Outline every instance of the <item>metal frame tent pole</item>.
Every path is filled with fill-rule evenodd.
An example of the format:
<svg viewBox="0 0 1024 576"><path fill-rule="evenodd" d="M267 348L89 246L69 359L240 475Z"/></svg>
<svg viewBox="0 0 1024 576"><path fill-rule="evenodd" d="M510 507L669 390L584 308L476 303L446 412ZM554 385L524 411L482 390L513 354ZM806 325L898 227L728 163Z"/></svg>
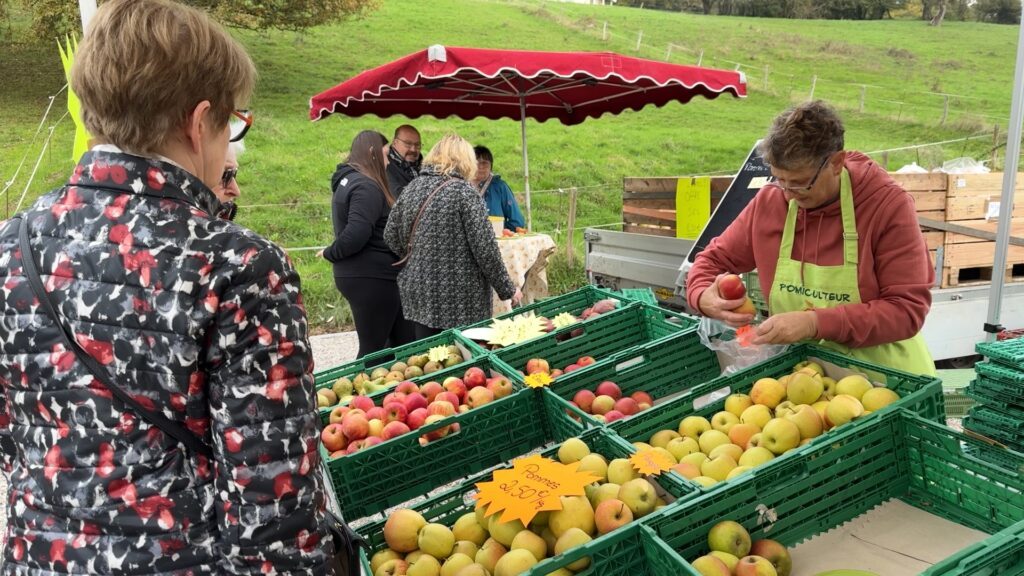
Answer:
<svg viewBox="0 0 1024 576"><path fill-rule="evenodd" d="M1001 308L1001 303L1012 219L1014 195L1019 159L1022 130L1022 116L1024 116L1024 88L1024 11L1022 11L1021 25L1019 31L1011 109L1008 132L998 227L987 320L984 327L990 341L1001 329L999 323Z"/></svg>
<svg viewBox="0 0 1024 576"><path fill-rule="evenodd" d="M82 22L82 26L83 34L89 22L96 11L97 7L97 3L96 0L79 0L78 5L79 3L80 14Z"/></svg>
<svg viewBox="0 0 1024 576"><path fill-rule="evenodd" d="M527 229L532 231L532 214L529 170L527 146L526 123L526 113L525 96L520 94L521 130L522 154L524 169L525 190Z"/></svg>

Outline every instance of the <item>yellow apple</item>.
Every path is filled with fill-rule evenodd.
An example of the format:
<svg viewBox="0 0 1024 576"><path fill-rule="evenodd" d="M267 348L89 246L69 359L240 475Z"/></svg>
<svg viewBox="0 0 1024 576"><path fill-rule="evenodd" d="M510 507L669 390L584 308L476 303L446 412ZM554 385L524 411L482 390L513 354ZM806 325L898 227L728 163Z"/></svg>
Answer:
<svg viewBox="0 0 1024 576"><path fill-rule="evenodd" d="M864 409L859 400L850 395L840 394L831 400L826 410L826 416L827 422L834 426L839 426L847 423L863 415Z"/></svg>
<svg viewBox="0 0 1024 576"><path fill-rule="evenodd" d="M384 426L384 422L379 419L374 418L368 421L368 430L367 437L380 437L382 434Z"/></svg>
<svg viewBox="0 0 1024 576"><path fill-rule="evenodd" d="M778 405L774 410L774 416L777 418L783 418L793 413L797 405L787 399Z"/></svg>
<svg viewBox="0 0 1024 576"><path fill-rule="evenodd" d="M819 364L809 360L805 360L794 365L793 369L794 373L801 372L807 372L824 376L825 374L824 368Z"/></svg>
<svg viewBox="0 0 1024 576"><path fill-rule="evenodd" d="M748 449L743 453L738 461L740 466L744 466L755 467L774 459L775 455L768 449L762 446L756 446Z"/></svg>
<svg viewBox="0 0 1024 576"><path fill-rule="evenodd" d="M758 404L755 404L744 411L740 418L741 423L749 424L753 424L762 429L767 422L772 419L772 411L766 406Z"/></svg>
<svg viewBox="0 0 1024 576"><path fill-rule="evenodd" d="M453 575L455 576L491 576L484 566L480 564L474 563L461 569Z"/></svg>
<svg viewBox="0 0 1024 576"><path fill-rule="evenodd" d="M404 559L405 559L407 563L411 564L420 557L426 554L426 553L420 550L416 550L406 555Z"/></svg>
<svg viewBox="0 0 1024 576"><path fill-rule="evenodd" d="M549 526L556 537L560 537L570 528L579 528L588 534L594 533L595 525L593 508L588 500L583 496L560 496L562 510L553 511L550 517Z"/></svg>
<svg viewBox="0 0 1024 576"><path fill-rule="evenodd" d="M730 443L729 437L723 432L716 430L708 430L702 434L698 440L698 443L703 453L708 454L715 448L721 445Z"/></svg>
<svg viewBox="0 0 1024 576"><path fill-rule="evenodd" d="M507 553L507 549L495 540L489 538L480 549L475 557L475 562L484 566L490 573L494 572L497 562Z"/></svg>
<svg viewBox="0 0 1024 576"><path fill-rule="evenodd" d="M679 423L678 430L679 435L689 437L698 440L703 433L711 429L711 424L706 418L699 416L687 416Z"/></svg>
<svg viewBox="0 0 1024 576"><path fill-rule="evenodd" d="M747 423L741 423L734 426L729 432L729 438L732 443L743 448L745 448L749 442L750 438L762 431L758 425Z"/></svg>
<svg viewBox="0 0 1024 576"><path fill-rule="evenodd" d="M474 542L466 540L457 540L452 550L452 555L459 553L463 554L471 558L473 558L479 550L479 546Z"/></svg>
<svg viewBox="0 0 1024 576"><path fill-rule="evenodd" d="M725 480L730 480L752 469L751 467L747 466L738 466L731 470L727 476Z"/></svg>
<svg viewBox="0 0 1024 576"><path fill-rule="evenodd" d="M603 455L591 453L579 460L580 464L578 469L580 472L585 471L590 472L596 476L600 477L602 481L607 479L608 465Z"/></svg>
<svg viewBox="0 0 1024 576"><path fill-rule="evenodd" d="M667 450L672 454L676 461L680 461L685 456L701 450L698 443L695 439L688 437L679 437L670 441L666 447Z"/></svg>
<svg viewBox="0 0 1024 576"><path fill-rule="evenodd" d="M563 464L571 464L579 461L591 452L587 444L578 438L571 438L562 443L558 450L557 454L559 461Z"/></svg>
<svg viewBox="0 0 1024 576"><path fill-rule="evenodd" d="M750 392L750 397L755 404L766 406L769 408L774 408L786 397L786 390L783 384L777 380L772 378L762 378L755 382Z"/></svg>
<svg viewBox="0 0 1024 576"><path fill-rule="evenodd" d="M692 481L704 487L711 487L719 482L713 478L706 476L698 476L694 478L693 477Z"/></svg>
<svg viewBox="0 0 1024 576"><path fill-rule="evenodd" d="M820 397L824 390L824 385L822 381L814 379L809 375L805 373L796 373L790 380L787 390L787 399L795 404L810 404L816 401Z"/></svg>
<svg viewBox="0 0 1024 576"><path fill-rule="evenodd" d="M653 447L658 447L665 448L671 440L681 437L679 433L673 430L660 430L652 435L648 443Z"/></svg>
<svg viewBox="0 0 1024 576"><path fill-rule="evenodd" d="M659 453L661 454L670 461L674 464L678 463L678 461L675 457L671 452L664 448L657 447L652 449L652 452Z"/></svg>
<svg viewBox="0 0 1024 576"><path fill-rule="evenodd" d="M698 452L685 456L679 463L687 463L695 466L699 468L706 459L707 461L707 455L702 452Z"/></svg>
<svg viewBox="0 0 1024 576"><path fill-rule="evenodd" d="M900 396L895 392L890 389L882 387L875 387L865 392L861 398L861 401L865 411L876 411L899 400Z"/></svg>
<svg viewBox="0 0 1024 576"><path fill-rule="evenodd" d="M429 554L423 554L413 561L410 561L406 572L406 576L440 576L442 564L435 557Z"/></svg>
<svg viewBox="0 0 1024 576"><path fill-rule="evenodd" d="M729 412L738 417L741 415L744 410L754 404L749 395L740 393L734 393L727 397L724 405L725 411Z"/></svg>
<svg viewBox="0 0 1024 576"><path fill-rule="evenodd" d="M740 559L733 555L726 552L718 551L713 551L709 554L721 560L729 568L730 572L733 572Z"/></svg>
<svg viewBox="0 0 1024 576"><path fill-rule="evenodd" d="M739 417L727 411L721 411L712 416L711 422L713 429L727 434L733 426L740 423L739 421Z"/></svg>
<svg viewBox="0 0 1024 576"><path fill-rule="evenodd" d="M610 483L601 484L594 492L594 496L590 499L592 506L595 510L603 502L610 499L616 499L621 486L618 483Z"/></svg>
<svg viewBox="0 0 1024 576"><path fill-rule="evenodd" d="M837 393L836 390L837 381L835 379L828 377L822 377L823 388L824 387L821 399L828 400L832 399Z"/></svg>
<svg viewBox="0 0 1024 576"><path fill-rule="evenodd" d="M762 446L762 434L763 433L759 432L753 435L748 442L745 448L749 450L750 448Z"/></svg>
<svg viewBox="0 0 1024 576"><path fill-rule="evenodd" d="M537 560L530 551L522 549L509 551L499 559L493 572L493 576L516 576L526 571L537 564Z"/></svg>
<svg viewBox="0 0 1024 576"><path fill-rule="evenodd" d="M455 553L443 562L440 572L441 576L456 576L460 570L475 563L474 562L473 558L461 553Z"/></svg>
<svg viewBox="0 0 1024 576"><path fill-rule="evenodd" d="M800 431L796 424L786 419L775 418L767 423L762 432L762 445L778 456L798 446L801 439Z"/></svg>
<svg viewBox="0 0 1024 576"><path fill-rule="evenodd" d="M701 469L702 475L721 481L725 480L728 475L737 465L736 461L729 454L721 454L712 459L709 459L702 464Z"/></svg>
<svg viewBox="0 0 1024 576"><path fill-rule="evenodd" d="M742 559L749 553L752 543L749 533L743 526L734 521L727 520L718 523L712 527L708 534L708 543L710 550L725 552Z"/></svg>
<svg viewBox="0 0 1024 576"><path fill-rule="evenodd" d="M506 548L509 547L517 534L526 529L521 521L517 519L507 522L501 522L501 514L494 514L489 519L488 531L491 537Z"/></svg>
<svg viewBox="0 0 1024 576"><path fill-rule="evenodd" d="M466 540L472 542L477 546L481 546L487 538L487 533L483 527L478 523L476 513L471 511L458 518L451 528L456 540Z"/></svg>
<svg viewBox="0 0 1024 576"><path fill-rule="evenodd" d="M409 563L403 559L397 560L389 560L379 567L373 576L388 576L405 575L408 569Z"/></svg>
<svg viewBox="0 0 1024 576"><path fill-rule="evenodd" d="M657 494L650 482L643 478L638 478L629 481L621 486L618 499L625 503L630 509L635 518L641 518L653 511L656 504ZM588 533L592 533L593 529L585 530ZM591 513L591 521L594 516ZM554 533L558 534L557 529Z"/></svg>
<svg viewBox="0 0 1024 576"><path fill-rule="evenodd" d="M593 538L587 533L577 528L571 528L564 534L558 538L555 547L555 555L562 554L572 549L587 543ZM584 557L566 565L566 568L574 572L582 570L586 568L590 565L590 557Z"/></svg>
<svg viewBox="0 0 1024 576"><path fill-rule="evenodd" d="M632 443L638 452L639 451L648 450L654 448L650 444L643 442L636 441Z"/></svg>
<svg viewBox="0 0 1024 576"><path fill-rule="evenodd" d="M800 432L801 439L809 439L817 437L823 433L824 423L816 410L811 406L804 404L797 407L797 411L785 418L795 424Z"/></svg>
<svg viewBox="0 0 1024 576"><path fill-rule="evenodd" d="M608 466L607 477L608 481L612 483L621 485L634 478L638 478L639 474L635 469L630 461L624 458L618 458L611 461Z"/></svg>
<svg viewBox="0 0 1024 576"><path fill-rule="evenodd" d="M741 558L737 565L735 573L740 576L779 576L771 562L764 558L752 555Z"/></svg>
<svg viewBox="0 0 1024 576"><path fill-rule="evenodd" d="M388 517L383 530L384 537L388 547L401 554L412 552L418 548L418 538L420 530L427 524L423 516L413 510L401 509L394 512Z"/></svg>
<svg viewBox="0 0 1024 576"><path fill-rule="evenodd" d="M378 568L388 561L393 560L401 560L402 558L401 554L389 548L385 548L372 555L370 563L371 569L371 573L376 573Z"/></svg>
<svg viewBox="0 0 1024 576"><path fill-rule="evenodd" d="M713 449L708 455L709 459L713 459L722 454L730 455L734 460L738 460L745 450L738 445L731 443L727 444L723 444Z"/></svg>
<svg viewBox="0 0 1024 576"><path fill-rule="evenodd" d="M547 545L542 537L528 530L523 530L514 537L509 550L525 549L531 552L538 561L543 560L547 554Z"/></svg>
<svg viewBox="0 0 1024 576"><path fill-rule="evenodd" d="M854 374L843 378L838 381L836 385L836 395L848 395L860 400L864 393L871 389L872 385L869 380L862 375L858 374Z"/></svg>
<svg viewBox="0 0 1024 576"><path fill-rule="evenodd" d="M702 576L731 576L732 572L726 564L720 559L709 554L698 558L691 562L691 566Z"/></svg>
<svg viewBox="0 0 1024 576"><path fill-rule="evenodd" d="M451 553L455 543L455 538L451 530L445 525L438 523L427 523L420 531L418 537L418 545L420 550L427 554L436 558L447 558Z"/></svg>
<svg viewBox="0 0 1024 576"><path fill-rule="evenodd" d="M823 422L824 427L822 429L827 430L832 426L826 421L826 410L830 400L820 400L811 405L819 415Z"/></svg>
<svg viewBox="0 0 1024 576"><path fill-rule="evenodd" d="M686 478L691 479L701 475L700 467L687 462L680 462L671 468L676 472Z"/></svg>

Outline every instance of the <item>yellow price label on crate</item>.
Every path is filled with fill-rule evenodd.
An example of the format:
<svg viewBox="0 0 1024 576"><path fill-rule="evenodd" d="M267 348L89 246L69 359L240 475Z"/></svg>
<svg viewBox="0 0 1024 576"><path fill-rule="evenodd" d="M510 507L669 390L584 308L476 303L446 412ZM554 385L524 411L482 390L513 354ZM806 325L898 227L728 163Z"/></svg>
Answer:
<svg viewBox="0 0 1024 576"><path fill-rule="evenodd" d="M630 461L634 468L642 474L649 475L657 475L670 469L674 464L669 457L655 450L642 450L630 457Z"/></svg>
<svg viewBox="0 0 1024 576"><path fill-rule="evenodd" d="M525 376L525 382L529 388L535 388L546 387L555 380L546 372L538 372Z"/></svg>
<svg viewBox="0 0 1024 576"><path fill-rule="evenodd" d="M585 486L599 480L598 476L586 471L579 471L579 462L566 465L538 455L533 455L513 461L513 468L494 472L493 481L476 483L478 491L474 496L477 508L486 507L485 516L501 513L499 522L510 522L518 519L526 526L539 512L562 510L560 496L583 496Z"/></svg>

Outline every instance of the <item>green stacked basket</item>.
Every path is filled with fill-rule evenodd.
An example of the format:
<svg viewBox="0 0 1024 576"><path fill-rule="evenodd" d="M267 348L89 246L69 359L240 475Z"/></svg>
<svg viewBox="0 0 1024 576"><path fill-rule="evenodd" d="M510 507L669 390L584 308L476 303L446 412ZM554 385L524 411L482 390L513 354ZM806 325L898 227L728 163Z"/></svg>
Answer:
<svg viewBox="0 0 1024 576"><path fill-rule="evenodd" d="M967 388L967 394L978 402L963 421L964 428L986 437L1013 450L1024 452L1024 337L1000 341L976 344L976 350L990 359L975 365L977 377Z"/></svg>

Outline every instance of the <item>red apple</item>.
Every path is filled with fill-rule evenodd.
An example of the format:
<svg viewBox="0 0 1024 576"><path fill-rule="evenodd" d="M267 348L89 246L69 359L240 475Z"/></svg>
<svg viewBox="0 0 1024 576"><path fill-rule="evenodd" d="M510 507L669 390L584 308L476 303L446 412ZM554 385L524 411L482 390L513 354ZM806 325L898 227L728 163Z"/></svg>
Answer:
<svg viewBox="0 0 1024 576"><path fill-rule="evenodd" d="M593 357L589 356L584 356L577 360L576 364L582 367L585 367L593 364L597 361Z"/></svg>
<svg viewBox="0 0 1024 576"><path fill-rule="evenodd" d="M358 451L364 447L365 441L363 440L357 440L349 443L345 451L346 454L352 454Z"/></svg>
<svg viewBox="0 0 1024 576"><path fill-rule="evenodd" d="M367 420L378 419L384 421L384 411L383 407L375 406L364 413L367 419Z"/></svg>
<svg viewBox="0 0 1024 576"><path fill-rule="evenodd" d="M326 450L330 452L334 452L345 449L347 444L347 440L343 432L342 425L338 423L331 423L324 427L321 433L321 440Z"/></svg>
<svg viewBox="0 0 1024 576"><path fill-rule="evenodd" d="M615 400L621 399L622 395L621 390L618 385L610 381L601 382L596 389L596 395L605 395L610 396Z"/></svg>
<svg viewBox="0 0 1024 576"><path fill-rule="evenodd" d="M540 372L550 372L550 367L547 361L543 359L534 358L529 360L526 365L526 372L528 375Z"/></svg>
<svg viewBox="0 0 1024 576"><path fill-rule="evenodd" d="M603 415L613 410L614 409L615 399L607 395L598 395L593 401L591 405L591 414L599 415Z"/></svg>
<svg viewBox="0 0 1024 576"><path fill-rule="evenodd" d="M406 424L413 430L417 429L423 425L429 414L428 413L427 408L419 408L409 413L406 422Z"/></svg>
<svg viewBox="0 0 1024 576"><path fill-rule="evenodd" d="M384 418L381 420L386 424L393 422L403 422L407 419L408 412L403 402L397 401L386 404L384 407Z"/></svg>
<svg viewBox="0 0 1024 576"><path fill-rule="evenodd" d="M555 369L551 371L550 376L553 380L554 379L564 374L563 370L557 369Z"/></svg>
<svg viewBox="0 0 1024 576"><path fill-rule="evenodd" d="M340 423L345 415L351 410L348 406L335 406L331 411L329 415L329 423Z"/></svg>
<svg viewBox="0 0 1024 576"><path fill-rule="evenodd" d="M349 406L355 409L359 409L365 412L369 410L374 407L373 400L366 396L356 396L350 401Z"/></svg>
<svg viewBox="0 0 1024 576"><path fill-rule="evenodd" d="M461 404L461 400L458 395L451 392L447 391L440 393L435 397L434 402L443 401L451 403L453 407L457 407Z"/></svg>
<svg viewBox="0 0 1024 576"><path fill-rule="evenodd" d="M466 399L466 405L470 408L476 408L492 401L495 399L494 393L486 387L477 387L468 391Z"/></svg>
<svg viewBox="0 0 1024 576"><path fill-rule="evenodd" d="M397 436L410 432L410 427L403 422L395 421L387 424L384 428L381 435L381 439L386 441Z"/></svg>
<svg viewBox="0 0 1024 576"><path fill-rule="evenodd" d="M649 394L643 391L636 391L631 394L630 397L637 402L638 406L639 405L647 404L647 407L653 406L653 400Z"/></svg>
<svg viewBox="0 0 1024 576"><path fill-rule="evenodd" d="M424 395L418 392L411 393L406 396L403 402L407 412L410 413L419 408L424 408L429 404Z"/></svg>
<svg viewBox="0 0 1024 576"><path fill-rule="evenodd" d="M722 298L726 300L736 300L742 298L746 295L746 289L740 277L734 274L727 274L720 279L718 283L718 291Z"/></svg>
<svg viewBox="0 0 1024 576"><path fill-rule="evenodd" d="M564 368L564 373L569 373L579 369L583 367L579 365L574 363L569 365Z"/></svg>
<svg viewBox="0 0 1024 576"><path fill-rule="evenodd" d="M447 377L442 384L442 385L445 390L458 396L460 402L464 401L467 390L467 384L463 382L463 380L456 377Z"/></svg>
<svg viewBox="0 0 1024 576"><path fill-rule="evenodd" d="M350 412L343 420L341 424L341 429L345 436L350 440L360 440L366 437L369 432L369 421L364 415L356 414Z"/></svg>
<svg viewBox="0 0 1024 576"><path fill-rule="evenodd" d="M495 378L486 388L493 393L494 399L499 399L510 395L513 391L513 387L510 381L504 378Z"/></svg>
<svg viewBox="0 0 1024 576"><path fill-rule="evenodd" d="M759 556L769 561L775 568L778 576L789 576L792 570L792 559L786 547L777 541L765 539L754 541L750 551L750 556Z"/></svg>
<svg viewBox="0 0 1024 576"><path fill-rule="evenodd" d="M632 397L623 397L616 401L613 409L620 412L625 416L632 416L640 411L638 403Z"/></svg>
<svg viewBox="0 0 1024 576"><path fill-rule="evenodd" d="M379 444L384 441L380 437L374 436L370 436L362 440L362 448L368 448L375 445Z"/></svg>
<svg viewBox="0 0 1024 576"><path fill-rule="evenodd" d="M437 440L447 435L451 429L451 425L443 426L424 435L425 438L429 441ZM424 426L429 426L437 422L446 418L447 417L438 414L434 414L427 417Z"/></svg>
<svg viewBox="0 0 1024 576"><path fill-rule="evenodd" d="M573 396L573 402L582 410L587 413L591 413L592 408L592 404L596 396L594 393L589 390L580 390Z"/></svg>
<svg viewBox="0 0 1024 576"><path fill-rule="evenodd" d="M427 407L428 419L430 415L450 416L456 413L455 405L450 402L442 400L436 400Z"/></svg>
<svg viewBox="0 0 1024 576"><path fill-rule="evenodd" d="M482 369L478 367L470 367L464 374L463 379L467 388L474 388L480 386L484 386L486 383L486 375Z"/></svg>
<svg viewBox="0 0 1024 576"><path fill-rule="evenodd" d="M395 391L400 393L409 394L416 393L420 391L418 386L413 382L409 380L406 380L401 382L396 386Z"/></svg>
<svg viewBox="0 0 1024 576"><path fill-rule="evenodd" d="M398 392L391 392L384 397L380 405L383 406L390 403L396 401L401 402L405 399L406 394Z"/></svg>
<svg viewBox="0 0 1024 576"><path fill-rule="evenodd" d="M330 453L329 458L330 459L338 458L344 456L346 453L346 451L342 449L343 450L338 450Z"/></svg>
<svg viewBox="0 0 1024 576"><path fill-rule="evenodd" d="M614 409L604 414L605 422L609 422L608 423L625 418L624 414L618 410Z"/></svg>
<svg viewBox="0 0 1024 576"><path fill-rule="evenodd" d="M420 393L424 395L429 403L435 400L436 395L444 391L443 385L435 381L431 381L424 384L420 387Z"/></svg>

